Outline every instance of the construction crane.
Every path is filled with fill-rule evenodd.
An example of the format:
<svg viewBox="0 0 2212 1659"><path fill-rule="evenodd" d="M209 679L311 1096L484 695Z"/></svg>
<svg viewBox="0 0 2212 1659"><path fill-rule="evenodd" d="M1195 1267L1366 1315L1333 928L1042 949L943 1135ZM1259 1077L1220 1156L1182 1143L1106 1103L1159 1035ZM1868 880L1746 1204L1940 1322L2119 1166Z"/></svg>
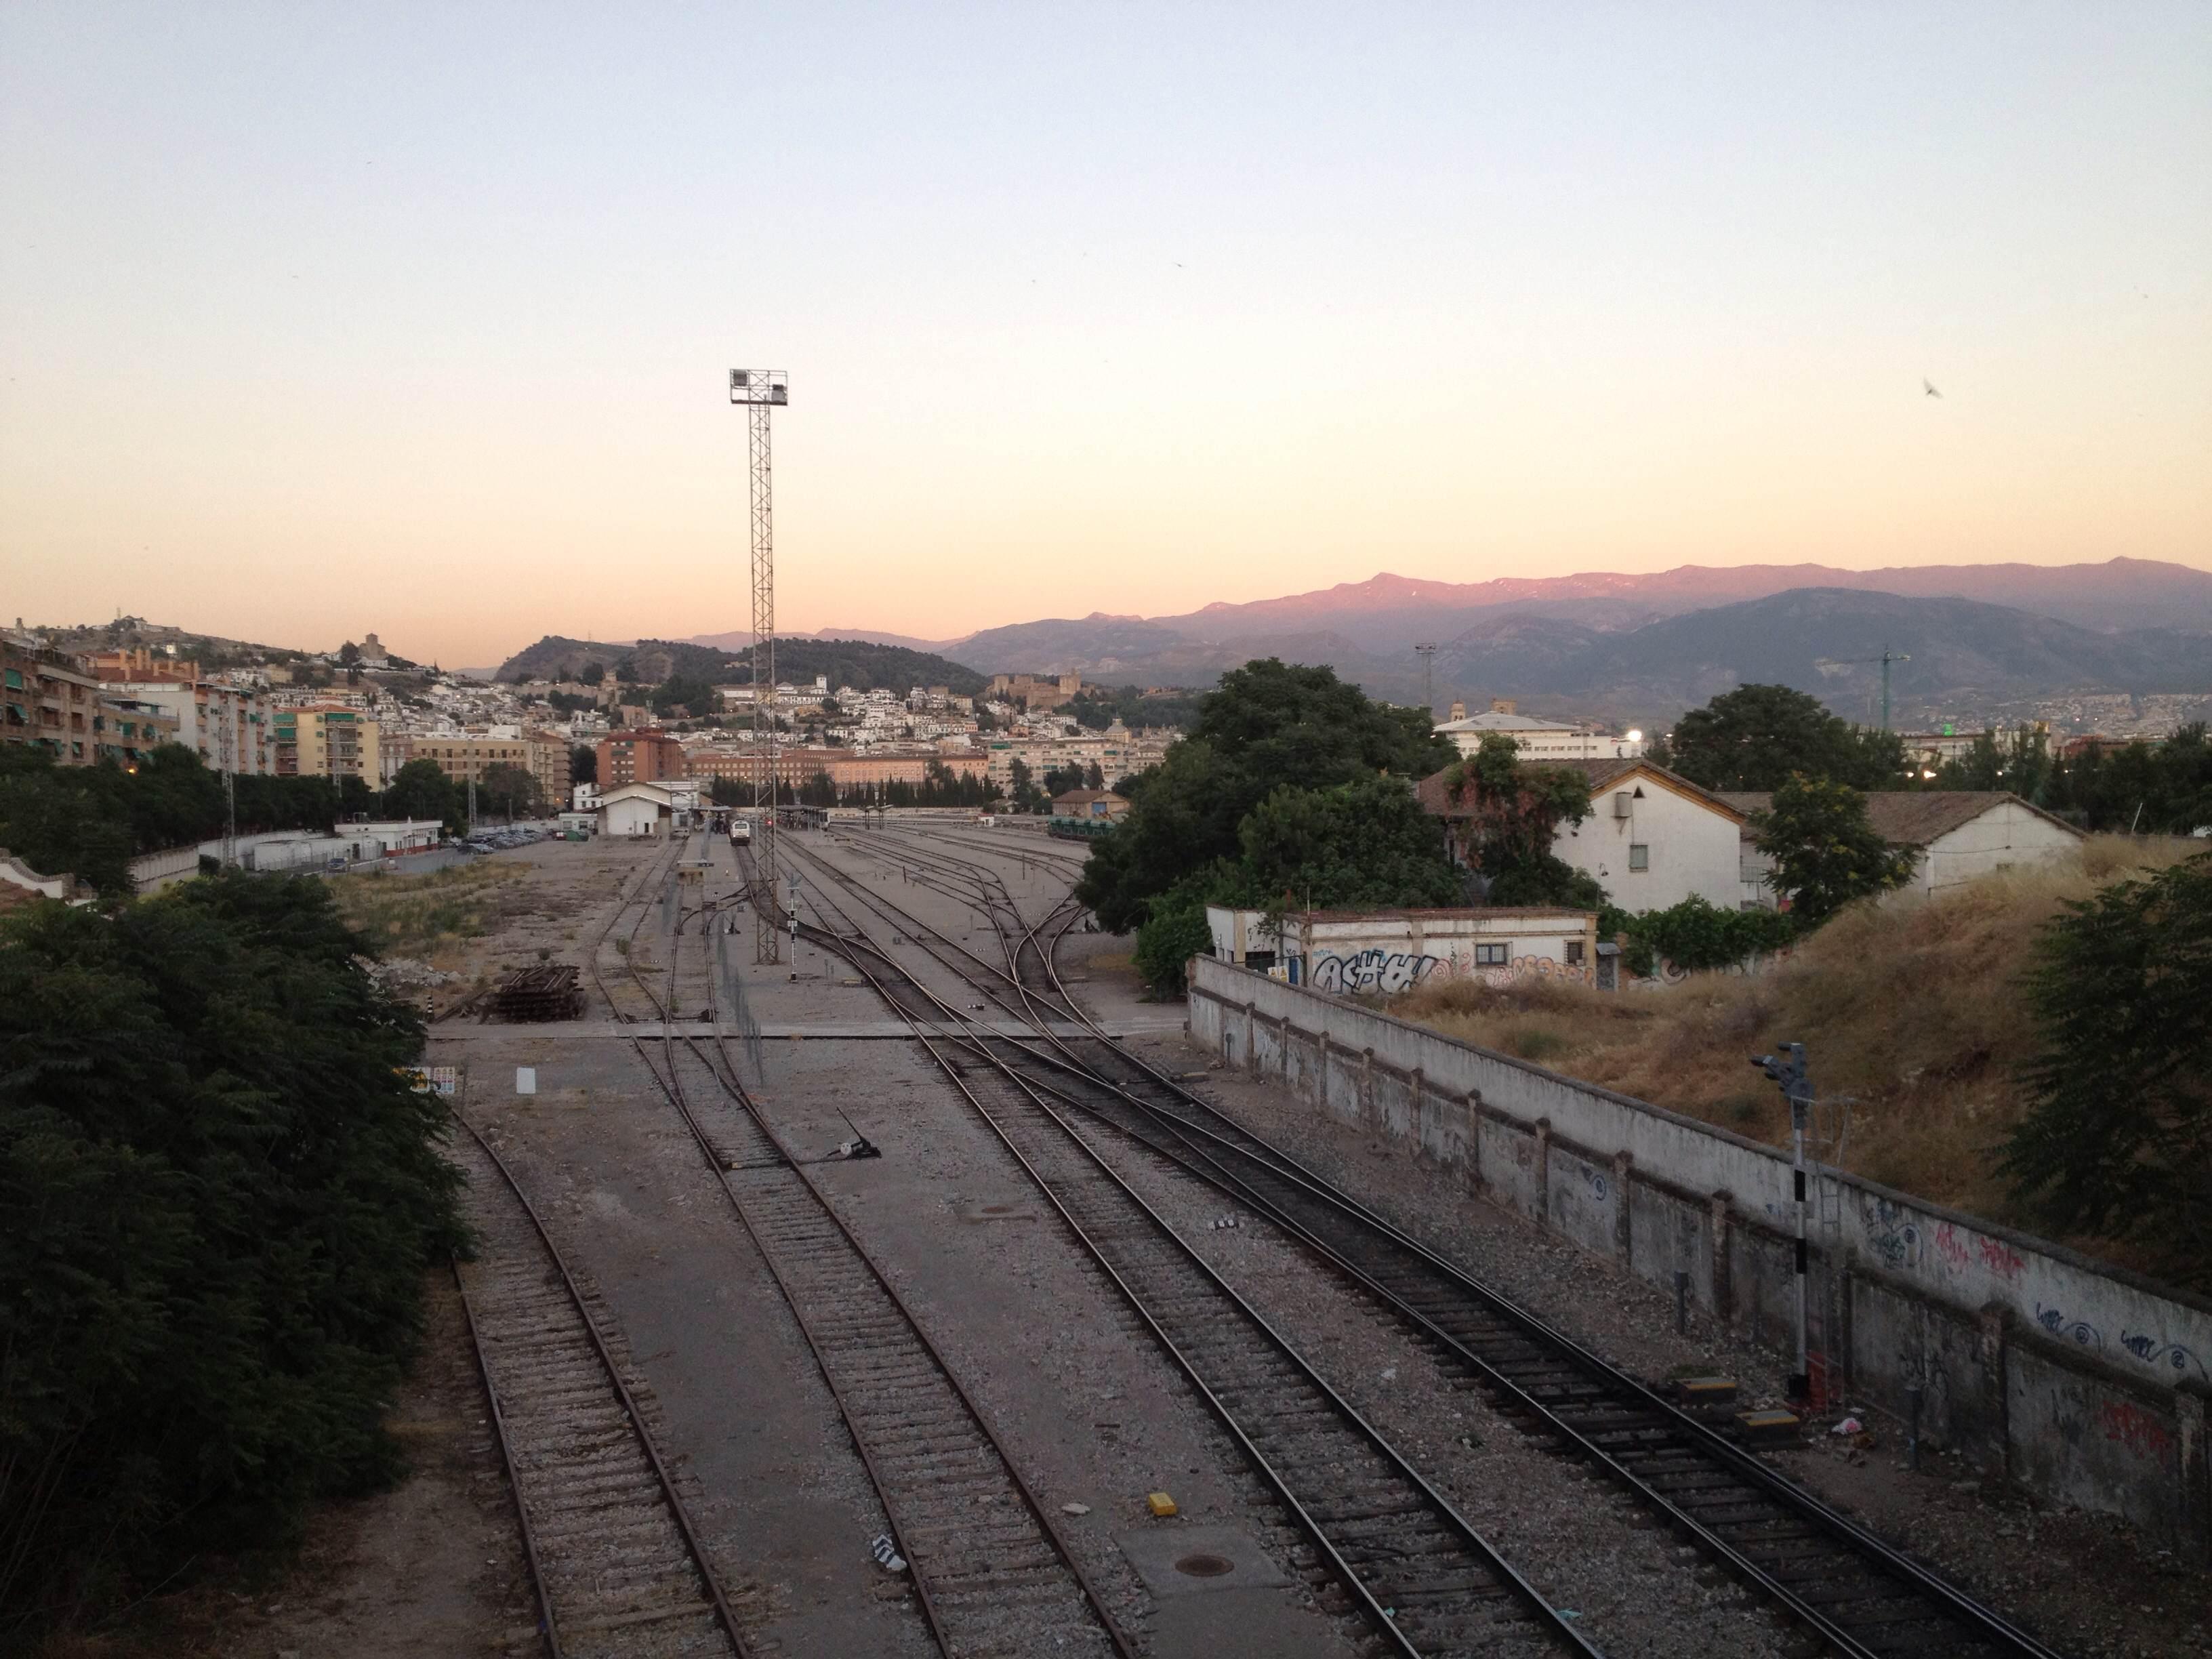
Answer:
<svg viewBox="0 0 2212 1659"><path fill-rule="evenodd" d="M1880 665L1881 669L1881 729L1886 732L1891 726L1891 671L1893 665L1911 661L1909 654L1893 653L1887 647L1879 658L1855 659L1820 659L1815 665Z"/></svg>
<svg viewBox="0 0 2212 1659"><path fill-rule="evenodd" d="M773 705L775 684L770 410L787 404L787 372L734 369L729 372L730 401L750 410L750 426L754 773L753 808L760 832L752 849L757 870L750 885L757 964L781 963L781 938L775 923L777 872L776 773L777 740Z"/></svg>

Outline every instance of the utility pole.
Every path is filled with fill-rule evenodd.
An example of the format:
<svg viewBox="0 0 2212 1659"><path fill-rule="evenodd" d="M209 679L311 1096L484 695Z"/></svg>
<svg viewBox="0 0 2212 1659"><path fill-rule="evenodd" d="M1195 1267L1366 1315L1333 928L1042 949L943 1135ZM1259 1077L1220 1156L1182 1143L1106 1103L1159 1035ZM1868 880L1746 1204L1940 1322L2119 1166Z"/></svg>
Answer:
<svg viewBox="0 0 2212 1659"><path fill-rule="evenodd" d="M754 929L757 964L781 962L780 938L773 924L777 879L776 762L774 583L772 520L771 410L787 404L787 372L732 369L728 373L731 402L747 408L750 415L750 537L753 642L751 651L755 771L753 804L760 830L752 900L757 922Z"/></svg>
<svg viewBox="0 0 2212 1659"><path fill-rule="evenodd" d="M1814 1095L1802 1042L1786 1044L1786 1059L1772 1054L1752 1057L1751 1063L1781 1087L1790 1105L1793 1139L1794 1188L1796 1218L1795 1261L1796 1307L1795 1368L1788 1381L1789 1397L1801 1404L1808 1401L1811 1390L1808 1345L1808 1251L1807 1219L1808 1189L1806 1142Z"/></svg>
<svg viewBox="0 0 2212 1659"><path fill-rule="evenodd" d="M1433 721L1435 702L1433 694L1433 658L1438 648L1437 642L1415 643L1412 648L1423 660L1425 680L1425 704Z"/></svg>
<svg viewBox="0 0 2212 1659"><path fill-rule="evenodd" d="M222 743L220 751L226 805L225 828L221 848L220 868L228 869L237 864L234 782L237 704L237 695L210 686L211 695L220 708L227 698L231 706L221 713Z"/></svg>

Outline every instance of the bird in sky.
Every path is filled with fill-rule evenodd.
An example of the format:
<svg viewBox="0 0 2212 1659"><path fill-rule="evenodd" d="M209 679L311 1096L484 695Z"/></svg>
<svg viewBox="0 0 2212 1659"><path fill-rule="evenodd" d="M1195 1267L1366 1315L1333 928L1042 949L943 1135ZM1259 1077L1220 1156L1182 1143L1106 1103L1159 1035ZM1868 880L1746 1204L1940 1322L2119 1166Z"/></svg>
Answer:
<svg viewBox="0 0 2212 1659"><path fill-rule="evenodd" d="M1926 396L1941 398L1942 395L1931 383L1923 378L1923 389Z"/></svg>

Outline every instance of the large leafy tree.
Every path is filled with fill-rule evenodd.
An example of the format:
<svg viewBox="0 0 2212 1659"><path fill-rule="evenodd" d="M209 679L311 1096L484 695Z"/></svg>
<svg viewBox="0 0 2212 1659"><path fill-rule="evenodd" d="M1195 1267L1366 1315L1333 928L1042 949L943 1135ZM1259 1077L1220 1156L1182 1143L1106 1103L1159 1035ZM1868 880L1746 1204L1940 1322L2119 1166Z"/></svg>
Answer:
<svg viewBox="0 0 2212 1659"><path fill-rule="evenodd" d="M384 793L384 811L393 817L457 824L465 813L465 791L445 773L436 762L427 757L410 760L399 769Z"/></svg>
<svg viewBox="0 0 2212 1659"><path fill-rule="evenodd" d="M1730 791L1776 791L1794 774L1832 780L1862 789L1893 789L1905 787L1907 771L1901 740L1895 733L1855 726L1832 714L1814 697L1784 685L1747 684L1716 697L1705 708L1686 714L1653 758L1707 788Z"/></svg>
<svg viewBox="0 0 2212 1659"><path fill-rule="evenodd" d="M533 815L543 810L543 791L536 775L526 769L507 762L488 766L479 783L479 796L489 811L509 817Z"/></svg>
<svg viewBox="0 0 2212 1659"><path fill-rule="evenodd" d="M2149 878L2116 884L2089 901L2075 902L2045 930L2027 984L2043 1044L2023 1073L2033 1105L2007 1144L2002 1165L2019 1197L2051 1228L2146 1242L2168 1273L2198 1288L2212 1288L2212 854L2202 854Z"/></svg>
<svg viewBox="0 0 2212 1659"><path fill-rule="evenodd" d="M1792 913L1801 931L1812 929L1852 901L1899 887L1911 878L1918 858L1911 848L1892 848L1868 821L1863 796L1845 784L1796 775L1774 792L1771 810L1754 817L1758 848L1774 861L1768 884L1790 899Z"/></svg>
<svg viewBox="0 0 2212 1659"><path fill-rule="evenodd" d="M1462 882L1446 855L1441 821L1424 810L1410 786L1401 779L1379 776L1324 790L1277 789L1247 816L1238 829L1242 855L1237 876L1248 902L1328 909L1359 906L1447 905L1462 899Z"/></svg>
<svg viewBox="0 0 2212 1659"><path fill-rule="evenodd" d="M392 1474L398 1460L380 1425L393 1387L420 1334L422 1271L462 1242L453 1169L438 1154L443 1114L399 1073L421 1049L420 1021L362 970L368 942L349 932L321 883L229 873L102 916L43 902L0 923L0 1638L42 1610L92 1601L160 1577L196 1554L279 1535L310 1497L358 1490Z"/></svg>
<svg viewBox="0 0 2212 1659"><path fill-rule="evenodd" d="M1568 866L1553 849L1560 823L1580 824L1590 811L1588 778L1577 769L1523 763L1514 739L1499 733L1485 734L1475 753L1446 770L1445 788L1455 808L1463 812L1470 863L1478 873L1486 901L1493 905L1571 904L1595 909L1605 897L1595 878Z"/></svg>
<svg viewBox="0 0 2212 1659"><path fill-rule="evenodd" d="M1230 672L1204 700L1188 736L1170 748L1162 763L1130 781L1132 811L1112 836L1095 848L1077 892L1110 930L1123 931L1144 921L1152 902L1189 875L1241 856L1240 828L1246 816L1279 788L1328 789L1385 773L1412 780L1449 764L1455 753L1448 741L1434 736L1426 712L1376 703L1326 666L1291 665L1267 658Z"/></svg>

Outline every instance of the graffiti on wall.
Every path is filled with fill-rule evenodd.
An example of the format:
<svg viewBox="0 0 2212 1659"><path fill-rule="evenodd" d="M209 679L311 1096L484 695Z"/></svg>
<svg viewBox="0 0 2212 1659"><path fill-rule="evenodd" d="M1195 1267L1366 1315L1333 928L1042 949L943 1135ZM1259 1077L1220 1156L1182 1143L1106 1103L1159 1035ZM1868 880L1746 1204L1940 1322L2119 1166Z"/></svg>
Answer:
<svg viewBox="0 0 2212 1659"><path fill-rule="evenodd" d="M1527 977L1553 978L1579 983L1590 983L1590 970L1584 964L1567 964L1546 957L1526 954L1503 965L1475 965L1470 957L1432 955L1373 946L1349 956L1318 954L1314 960L1310 983L1316 990L1340 994L1370 993L1394 994L1433 981L1462 980L1498 987Z"/></svg>
<svg viewBox="0 0 2212 1659"><path fill-rule="evenodd" d="M1447 959L1428 955L1390 951L1375 946L1350 957L1327 955L1316 958L1310 983L1318 990L1338 994L1375 992L1394 994L1407 990L1448 969Z"/></svg>
<svg viewBox="0 0 2212 1659"><path fill-rule="evenodd" d="M2185 1373L2193 1368L2197 1376L2204 1379L2209 1376L2204 1364L2191 1349L2179 1343L2167 1343L2151 1334L2123 1331L2121 1345L2139 1360L2152 1366L2168 1366L2174 1370Z"/></svg>
<svg viewBox="0 0 2212 1659"><path fill-rule="evenodd" d="M2061 1340L2070 1340L2080 1346L2103 1349L2103 1337L2097 1328L2085 1321L2076 1319L2069 1320L2059 1309L2045 1307L2039 1300L2036 1305L2035 1316L2038 1322L2051 1336Z"/></svg>
<svg viewBox="0 0 2212 1659"><path fill-rule="evenodd" d="M2107 1401L2101 1407L2100 1417L2106 1439L2118 1443L2135 1456L2163 1459L2172 1445L2172 1435L2157 1415L2131 1402Z"/></svg>
<svg viewBox="0 0 2212 1659"><path fill-rule="evenodd" d="M1892 1200L1876 1198L1872 1216L1866 1225L1869 1245L1893 1271L1919 1263L1921 1235L1911 1213Z"/></svg>

